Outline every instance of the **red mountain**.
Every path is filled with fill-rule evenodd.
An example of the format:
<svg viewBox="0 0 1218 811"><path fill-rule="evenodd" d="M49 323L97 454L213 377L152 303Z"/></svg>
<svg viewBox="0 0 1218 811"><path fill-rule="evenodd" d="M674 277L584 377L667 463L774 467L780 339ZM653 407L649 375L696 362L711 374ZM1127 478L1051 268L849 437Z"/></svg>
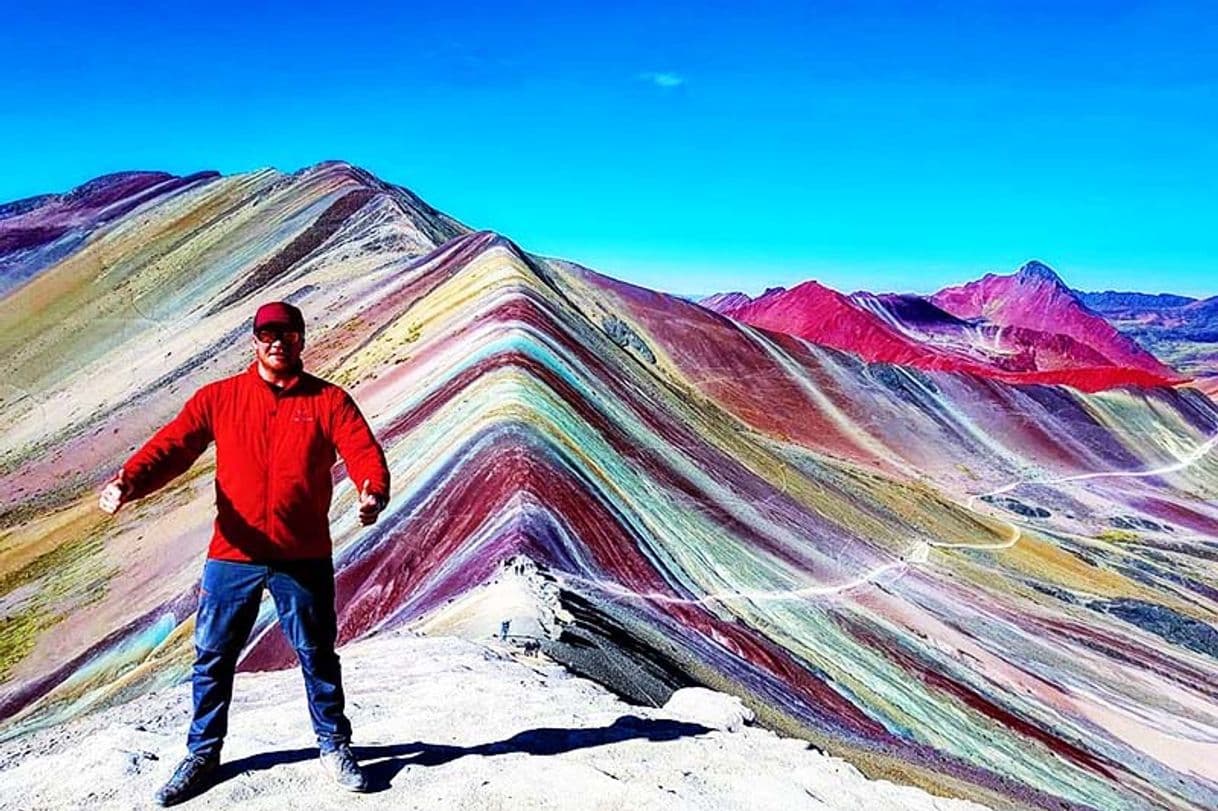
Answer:
<svg viewBox="0 0 1218 811"><path fill-rule="evenodd" d="M873 314L861 308L848 297L814 281L806 281L790 289L772 288L757 298L743 301L728 293L722 297L720 306L712 308L730 317L754 326L799 336L818 344L855 353L869 360L916 365L928 359L928 352L891 328Z"/></svg>
<svg viewBox="0 0 1218 811"><path fill-rule="evenodd" d="M1051 268L1037 261L1030 261L1014 274L1005 275L989 274L980 279L960 286L945 288L929 298L935 305L960 318L971 319L983 318L989 323L1005 327L1018 327L1068 336L1100 353L1115 367L1142 371L1171 383L1181 382L1185 379L1129 338L1119 332L1101 316L1090 309L1068 288Z"/></svg>
<svg viewBox="0 0 1218 811"><path fill-rule="evenodd" d="M789 289L775 286L753 300L739 292L715 294L699 301L701 305L753 326L795 335L815 343L852 353L869 362L888 362L931 370L958 371L1015 383L1060 383L1090 392L1122 385L1171 385L1184 379L1085 307L1049 268L1034 261L1009 277L989 275L974 283L942 291L930 300L910 295L842 294L811 280Z"/></svg>

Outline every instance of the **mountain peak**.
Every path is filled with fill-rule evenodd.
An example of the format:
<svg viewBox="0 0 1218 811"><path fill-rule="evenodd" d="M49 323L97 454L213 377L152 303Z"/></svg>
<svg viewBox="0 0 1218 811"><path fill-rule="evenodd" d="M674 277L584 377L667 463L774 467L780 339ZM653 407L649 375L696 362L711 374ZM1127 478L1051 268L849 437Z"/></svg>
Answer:
<svg viewBox="0 0 1218 811"><path fill-rule="evenodd" d="M1024 264L1017 272L1016 277L1021 280L1038 280L1048 282L1066 289L1065 284L1061 278L1052 268L1038 260L1033 259Z"/></svg>
<svg viewBox="0 0 1218 811"><path fill-rule="evenodd" d="M331 174L349 177L359 183L382 191L387 185L372 173L361 167L341 159L327 159L304 167L295 172L295 176L313 176Z"/></svg>

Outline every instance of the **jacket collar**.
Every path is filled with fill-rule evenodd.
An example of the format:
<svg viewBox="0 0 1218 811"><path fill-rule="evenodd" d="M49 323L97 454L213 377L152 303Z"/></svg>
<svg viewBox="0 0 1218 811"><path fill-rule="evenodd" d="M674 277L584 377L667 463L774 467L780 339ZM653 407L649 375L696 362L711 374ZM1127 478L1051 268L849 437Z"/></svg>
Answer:
<svg viewBox="0 0 1218 811"><path fill-rule="evenodd" d="M289 384L282 388L275 386L262 378L258 371L258 363L256 359L247 366L247 373L258 385L267 389L273 389L272 393L286 393L298 388L304 378L305 374L303 367L303 363L298 363L297 375Z"/></svg>

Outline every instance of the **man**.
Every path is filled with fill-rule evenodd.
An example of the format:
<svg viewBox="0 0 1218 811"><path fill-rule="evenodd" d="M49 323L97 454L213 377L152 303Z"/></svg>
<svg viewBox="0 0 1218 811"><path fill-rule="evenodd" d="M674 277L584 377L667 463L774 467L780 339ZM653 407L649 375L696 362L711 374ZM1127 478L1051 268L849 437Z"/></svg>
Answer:
<svg viewBox="0 0 1218 811"><path fill-rule="evenodd" d="M352 481L359 484L361 523L372 524L387 504L390 478L385 456L358 407L346 390L303 371L304 321L299 308L282 301L263 304L254 315L252 345L256 359L242 373L204 385L191 396L179 414L127 460L100 496L100 508L113 515L121 505L149 494L189 468L213 439L216 444L215 487L217 514L201 580L194 641L196 654L193 670L193 717L187 740L188 754L155 798L163 806L183 801L207 786L217 765L226 730L235 666L257 616L264 585L272 593L281 627L299 657L321 761L339 785L355 791L367 790L366 778L350 751L351 726L346 718L336 637L332 551L328 517L332 494L331 468L340 453Z"/></svg>

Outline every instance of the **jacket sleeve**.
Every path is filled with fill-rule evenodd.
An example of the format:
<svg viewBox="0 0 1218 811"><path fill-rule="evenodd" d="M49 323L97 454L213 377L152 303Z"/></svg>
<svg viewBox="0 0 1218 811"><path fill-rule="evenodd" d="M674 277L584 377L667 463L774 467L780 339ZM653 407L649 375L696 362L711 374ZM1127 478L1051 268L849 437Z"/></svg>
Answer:
<svg viewBox="0 0 1218 811"><path fill-rule="evenodd" d="M369 492L380 495L387 500L389 496L390 474L384 453L362 413L349 393L342 391L332 419L332 435L333 441L346 466L348 475L359 492L365 478L370 480Z"/></svg>
<svg viewBox="0 0 1218 811"><path fill-rule="evenodd" d="M162 428L123 464L125 477L132 488L129 500L141 498L155 491L188 469L213 440L212 424L206 386L193 394L176 417Z"/></svg>

